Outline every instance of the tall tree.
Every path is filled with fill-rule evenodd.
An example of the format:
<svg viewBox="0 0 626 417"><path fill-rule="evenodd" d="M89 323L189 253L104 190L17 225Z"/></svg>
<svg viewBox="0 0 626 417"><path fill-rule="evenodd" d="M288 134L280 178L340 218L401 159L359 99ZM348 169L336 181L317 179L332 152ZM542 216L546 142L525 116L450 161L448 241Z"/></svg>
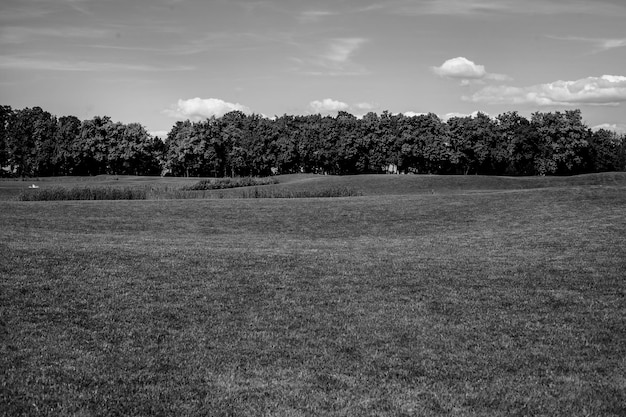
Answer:
<svg viewBox="0 0 626 417"><path fill-rule="evenodd" d="M81 157L75 153L78 151L77 144L79 138L81 126L81 122L76 116L63 116L58 119L54 138L55 148L53 159L52 161L55 168L54 175L71 175L75 174L76 165Z"/></svg>
<svg viewBox="0 0 626 417"><path fill-rule="evenodd" d="M550 174L576 174L584 171L585 154L588 150L589 129L582 121L581 110L568 110L563 113L559 112L551 113L534 113L531 118L531 125L538 136L540 145L538 157L536 161L536 172L541 175Z"/></svg>
<svg viewBox="0 0 626 417"><path fill-rule="evenodd" d="M625 164L623 150L624 144L624 139L615 132L604 129L600 129L592 133L589 138L590 152L590 170L594 172L619 171L624 169Z"/></svg>
<svg viewBox="0 0 626 417"><path fill-rule="evenodd" d="M469 116L452 118L447 121L450 131L452 148L458 152L459 160L458 165L461 167L464 174L474 173L477 174L493 174L498 171L498 167L506 157L502 152L499 142L499 137L497 129L497 123L484 113L478 113L475 117Z"/></svg>
<svg viewBox="0 0 626 417"><path fill-rule="evenodd" d="M293 173L298 172L302 164L301 157L298 151L300 141L303 135L300 120L293 116L283 115L271 123L273 132L272 136L274 140L272 141L270 153L275 156L274 165L279 173Z"/></svg>
<svg viewBox="0 0 626 417"><path fill-rule="evenodd" d="M10 155L9 146L9 131L14 115L14 113L11 107L3 104L0 108L0 176L7 174L11 171L12 167L10 167L9 159Z"/></svg>
<svg viewBox="0 0 626 417"><path fill-rule="evenodd" d="M176 122L176 123L169 132L165 141L167 163L164 168L170 170L173 175L189 177L197 168L196 160L200 159L200 150L196 139L197 137L194 133L194 127L190 120Z"/></svg>
<svg viewBox="0 0 626 417"><path fill-rule="evenodd" d="M452 146L450 133L447 127L434 112L429 114L410 117L401 116L402 125L399 138L401 145L400 150L401 156L399 165L402 169L422 173L449 173L457 162L457 155Z"/></svg>
<svg viewBox="0 0 626 417"><path fill-rule="evenodd" d="M109 149L108 168L113 174L120 174L149 175L158 171L158 160L152 149L154 142L143 126L138 123L123 124L118 122L108 124Z"/></svg>
<svg viewBox="0 0 626 417"><path fill-rule="evenodd" d="M537 134L534 131L529 120L519 115L518 112L509 112L498 115L497 119L500 141L503 150L506 156L506 166L503 173L509 175L535 175L535 160L539 152L540 146Z"/></svg>
<svg viewBox="0 0 626 417"><path fill-rule="evenodd" d="M112 123L110 117L106 116L95 116L91 119L85 120L82 122L78 140L76 144L77 150L76 172L80 175L97 175L107 173L107 169L109 162L109 148L111 144L109 136L111 129L109 125Z"/></svg>
<svg viewBox="0 0 626 417"><path fill-rule="evenodd" d="M338 134L337 149L337 167L340 174L354 174L367 172L369 165L368 156L367 138L363 136L360 128L360 124L356 117L344 111L338 113L336 120L336 130Z"/></svg>
<svg viewBox="0 0 626 417"><path fill-rule="evenodd" d="M34 107L15 111L7 129L7 148L9 156L9 163L17 167L17 174L20 176L49 175L53 151L53 143L56 120L50 113L46 112L39 107Z"/></svg>

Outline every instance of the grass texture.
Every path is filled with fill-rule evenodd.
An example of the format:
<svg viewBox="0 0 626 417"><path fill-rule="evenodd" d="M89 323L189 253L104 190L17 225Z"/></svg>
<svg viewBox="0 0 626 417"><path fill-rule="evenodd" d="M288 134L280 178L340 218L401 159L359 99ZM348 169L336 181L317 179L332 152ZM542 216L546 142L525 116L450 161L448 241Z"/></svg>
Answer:
<svg viewBox="0 0 626 417"><path fill-rule="evenodd" d="M368 416L622 416L626 407L626 214L626 187L620 178L573 178L537 188L510 186L494 190L477 177L459 187L441 177L413 178L431 183L410 186L403 177L334 177L325 186L349 183L361 190L361 197L329 199L243 199L33 202L0 201L0 415L63 415ZM284 184L285 189L321 186L322 179L295 177Z"/></svg>

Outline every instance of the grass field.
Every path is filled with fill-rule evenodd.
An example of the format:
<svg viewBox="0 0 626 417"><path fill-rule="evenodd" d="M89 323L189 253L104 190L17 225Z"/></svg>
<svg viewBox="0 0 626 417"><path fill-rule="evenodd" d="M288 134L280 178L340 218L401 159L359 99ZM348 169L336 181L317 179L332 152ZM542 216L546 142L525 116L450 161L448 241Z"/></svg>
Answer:
<svg viewBox="0 0 626 417"><path fill-rule="evenodd" d="M320 415L353 416L624 416L626 403L626 174L615 173L563 178L396 176L327 177L298 175L279 177L280 184L268 186L295 189L347 186L360 190L359 197L295 199L240 199L233 189L219 199L186 200L21 202L10 200L21 182L0 181L0 415L134 415L297 416ZM41 186L80 179L41 179ZM164 180L130 178L115 180L123 183ZM165 179L177 185L187 180Z"/></svg>

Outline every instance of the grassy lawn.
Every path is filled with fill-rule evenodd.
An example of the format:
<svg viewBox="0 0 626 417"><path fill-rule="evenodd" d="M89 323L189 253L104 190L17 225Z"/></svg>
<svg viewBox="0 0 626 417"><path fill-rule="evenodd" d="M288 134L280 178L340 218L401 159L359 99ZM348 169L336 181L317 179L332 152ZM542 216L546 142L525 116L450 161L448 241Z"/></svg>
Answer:
<svg viewBox="0 0 626 417"><path fill-rule="evenodd" d="M623 416L626 405L626 174L544 179L393 176L326 177L291 175L272 187L356 186L364 196L348 198L42 202L0 201L0 415L245 415L534 416Z"/></svg>

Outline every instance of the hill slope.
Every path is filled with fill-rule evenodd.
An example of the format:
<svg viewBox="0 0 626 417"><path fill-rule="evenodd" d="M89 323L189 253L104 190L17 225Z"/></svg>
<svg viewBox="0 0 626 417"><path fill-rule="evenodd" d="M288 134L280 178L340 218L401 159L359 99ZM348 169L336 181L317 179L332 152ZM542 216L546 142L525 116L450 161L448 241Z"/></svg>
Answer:
<svg viewBox="0 0 626 417"><path fill-rule="evenodd" d="M536 189L591 186L595 187L599 186L626 187L626 172L612 172L606 173L589 174L567 177L520 177L474 176L408 175L381 175L329 176L310 174L295 174L276 176L280 184L263 186L265 188L284 189L290 191L313 191L342 187L355 190L364 196L390 195L449 194ZM94 177L53 177L24 180L0 180L0 200L11 200L33 184L41 188L58 186L67 187L159 187L163 189L176 190L195 183L203 178L193 178L122 176L103 175ZM210 198L237 198L242 196L241 188L209 191L202 194Z"/></svg>

